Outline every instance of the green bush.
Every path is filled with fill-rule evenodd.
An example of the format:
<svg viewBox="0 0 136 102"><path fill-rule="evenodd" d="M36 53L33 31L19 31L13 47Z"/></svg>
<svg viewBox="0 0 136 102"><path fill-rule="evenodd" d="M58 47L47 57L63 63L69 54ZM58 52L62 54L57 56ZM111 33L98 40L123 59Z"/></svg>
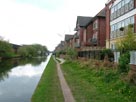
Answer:
<svg viewBox="0 0 136 102"><path fill-rule="evenodd" d="M25 45L19 48L18 53L20 56L25 57L31 57L29 58L33 57L45 55L46 51L47 53L47 48L44 46L38 44L34 44L32 45Z"/></svg>
<svg viewBox="0 0 136 102"><path fill-rule="evenodd" d="M77 55L77 51L75 49L71 48L67 48L66 54L68 55L68 59L76 59L78 54Z"/></svg>
<svg viewBox="0 0 136 102"><path fill-rule="evenodd" d="M1 57L5 58L12 57L14 53L13 54L13 50L12 46L8 41L0 40L0 57Z"/></svg>
<svg viewBox="0 0 136 102"><path fill-rule="evenodd" d="M100 56L101 54L101 57L102 61L105 57L106 55L108 57L110 61L114 58L114 57L113 53L111 49L105 49L101 51Z"/></svg>
<svg viewBox="0 0 136 102"><path fill-rule="evenodd" d="M119 72L123 73L121 72L128 72L129 70L129 69L130 56L129 52L125 52L127 53L122 54L119 59L119 64L118 66Z"/></svg>

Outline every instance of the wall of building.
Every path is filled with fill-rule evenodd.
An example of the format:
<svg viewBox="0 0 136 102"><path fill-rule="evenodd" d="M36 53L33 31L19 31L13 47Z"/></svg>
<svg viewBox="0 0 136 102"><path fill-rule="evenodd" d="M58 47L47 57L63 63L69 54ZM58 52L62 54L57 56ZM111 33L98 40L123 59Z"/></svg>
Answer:
<svg viewBox="0 0 136 102"><path fill-rule="evenodd" d="M130 5L132 3L127 3L128 7L128 11L125 6L126 6L126 4L116 11L117 12L113 11L113 10L111 11L112 8L116 7L120 4L121 4L123 0L111 0L106 6L106 48L112 48L110 47L114 44L112 43L118 42L115 40L117 40L123 36L124 36L126 32L125 31L121 32L119 29L122 27L124 27L126 31L127 23L125 22L128 22L127 19L135 17L134 18L134 23L131 19L129 22L131 22L127 24L129 25L130 24L134 24L134 32L136 32L136 0L134 0L134 8L131 8ZM122 13L122 11L120 10L124 9L124 13ZM120 13L120 14L119 16L117 11L121 12ZM113 13L115 12L115 14ZM114 15L116 14L116 16Z"/></svg>
<svg viewBox="0 0 136 102"><path fill-rule="evenodd" d="M87 27L87 31L86 34L87 32L86 40L87 42L87 46L90 46L91 44L91 40L93 36L93 24L91 22Z"/></svg>
<svg viewBox="0 0 136 102"><path fill-rule="evenodd" d="M104 18L99 18L99 46L104 47L105 46L106 36L106 19Z"/></svg>
<svg viewBox="0 0 136 102"><path fill-rule="evenodd" d="M83 45L83 38L84 28L79 27L81 28L78 30L79 36L80 44Z"/></svg>

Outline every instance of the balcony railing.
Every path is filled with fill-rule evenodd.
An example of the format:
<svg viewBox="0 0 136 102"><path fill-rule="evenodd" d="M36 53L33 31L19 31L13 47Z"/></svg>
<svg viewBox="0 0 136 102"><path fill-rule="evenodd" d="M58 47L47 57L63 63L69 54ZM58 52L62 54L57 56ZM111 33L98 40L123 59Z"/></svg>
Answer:
<svg viewBox="0 0 136 102"><path fill-rule="evenodd" d="M97 45L98 40L96 38L92 38L91 42L93 45Z"/></svg>
<svg viewBox="0 0 136 102"><path fill-rule="evenodd" d="M74 46L76 48L80 48L80 44L79 43L75 43Z"/></svg>
<svg viewBox="0 0 136 102"><path fill-rule="evenodd" d="M81 46L80 51L97 51L105 49L105 47L91 46L93 47L82 47Z"/></svg>

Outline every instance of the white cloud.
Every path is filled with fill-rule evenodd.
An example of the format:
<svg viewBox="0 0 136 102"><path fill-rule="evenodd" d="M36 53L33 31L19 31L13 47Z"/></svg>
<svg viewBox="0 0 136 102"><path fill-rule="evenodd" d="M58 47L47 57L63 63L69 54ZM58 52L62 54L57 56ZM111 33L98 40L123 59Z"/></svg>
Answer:
<svg viewBox="0 0 136 102"><path fill-rule="evenodd" d="M0 3L0 15L1 13L0 20L0 35L9 40L10 42L20 44L26 44L39 43L45 45L51 50L53 50L56 45L62 40L64 39L64 34L67 33L73 33L73 30L75 26L76 20L76 16L80 15L87 16L93 16L97 13L103 8L105 3L108 0L97 0L93 1L89 0L81 0L83 1L75 0L64 0L64 5L53 11L42 7L41 8L30 3L22 3L14 2L17 0L1 0ZM60 36L58 35L62 35L62 37Z"/></svg>

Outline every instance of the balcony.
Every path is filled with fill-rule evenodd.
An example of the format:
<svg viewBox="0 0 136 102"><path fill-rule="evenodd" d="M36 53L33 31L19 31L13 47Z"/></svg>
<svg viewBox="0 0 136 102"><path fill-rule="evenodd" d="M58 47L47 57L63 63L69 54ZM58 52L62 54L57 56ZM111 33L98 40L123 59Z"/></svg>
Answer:
<svg viewBox="0 0 136 102"><path fill-rule="evenodd" d="M93 38L92 37L91 42L93 45L97 45L98 40L96 39L98 38Z"/></svg>
<svg viewBox="0 0 136 102"><path fill-rule="evenodd" d="M91 46L89 47L81 47L79 51L99 51L105 49L105 47L95 46Z"/></svg>

